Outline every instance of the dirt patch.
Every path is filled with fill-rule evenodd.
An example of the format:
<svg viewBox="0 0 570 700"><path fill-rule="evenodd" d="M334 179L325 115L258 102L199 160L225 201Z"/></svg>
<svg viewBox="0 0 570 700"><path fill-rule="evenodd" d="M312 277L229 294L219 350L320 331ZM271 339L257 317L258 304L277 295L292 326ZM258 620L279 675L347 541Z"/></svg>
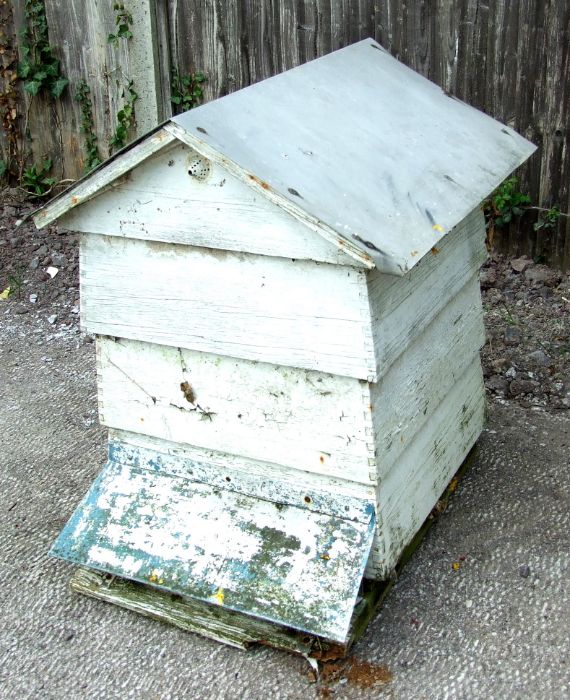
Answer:
<svg viewBox="0 0 570 700"><path fill-rule="evenodd" d="M524 407L537 406L550 411L562 411L570 409L570 277L527 258L508 258L494 254L483 267L481 273L482 296L485 315L487 341L482 351L482 357L486 386L489 394L515 402Z"/></svg>
<svg viewBox="0 0 570 700"><path fill-rule="evenodd" d="M320 698L333 697L338 687L348 684L364 689L389 683L393 680L393 674L388 668L351 657L344 659L327 661L321 664L318 688Z"/></svg>

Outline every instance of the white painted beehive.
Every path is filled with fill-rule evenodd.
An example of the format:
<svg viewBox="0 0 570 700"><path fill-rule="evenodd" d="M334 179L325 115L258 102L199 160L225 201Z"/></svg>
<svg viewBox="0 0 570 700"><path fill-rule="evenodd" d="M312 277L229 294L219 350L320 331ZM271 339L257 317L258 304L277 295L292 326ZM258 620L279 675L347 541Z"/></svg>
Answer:
<svg viewBox="0 0 570 700"><path fill-rule="evenodd" d="M84 329L96 335L100 417L110 434L109 463L54 545L54 553L71 561L343 642L362 577L385 580L479 436L484 421L484 395L479 350L485 340L477 272L486 255L481 201L535 149L509 128L451 98L368 40L176 117L102 166L35 215L39 227L59 218L65 226L81 232L81 316Z"/></svg>

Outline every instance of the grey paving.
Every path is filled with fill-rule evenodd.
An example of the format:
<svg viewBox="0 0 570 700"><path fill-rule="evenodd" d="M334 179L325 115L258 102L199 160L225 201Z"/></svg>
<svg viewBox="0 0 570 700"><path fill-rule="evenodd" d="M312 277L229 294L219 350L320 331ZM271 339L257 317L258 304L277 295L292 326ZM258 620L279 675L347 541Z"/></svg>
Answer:
<svg viewBox="0 0 570 700"><path fill-rule="evenodd" d="M2 620L0 636L0 694L2 698L179 700L208 698L319 698L319 690L309 682L305 660L272 650L237 651L68 591L69 566L47 557L48 548L104 461L104 434L97 424L92 343L85 342L74 329L56 331L38 316L16 316L0 308L0 600ZM409 563L382 611L354 651L359 658L390 669L393 681L367 690L342 681L332 688L332 698L498 698L570 698L570 537L569 418L497 403L490 407L488 429L481 438L477 462L458 488L449 509Z"/></svg>

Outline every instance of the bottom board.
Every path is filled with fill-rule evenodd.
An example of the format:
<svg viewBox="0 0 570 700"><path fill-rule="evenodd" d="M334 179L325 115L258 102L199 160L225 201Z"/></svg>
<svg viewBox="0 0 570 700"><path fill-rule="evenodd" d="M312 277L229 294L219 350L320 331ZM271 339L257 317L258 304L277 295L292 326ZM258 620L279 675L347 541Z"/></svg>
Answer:
<svg viewBox="0 0 570 700"><path fill-rule="evenodd" d="M159 469L153 470L115 460L111 458L52 547L51 554L81 565L156 586L168 592L190 597L341 642L347 637L353 609L369 554L376 522L372 502L363 507L365 517L360 520L346 518L262 499L201 483Z"/></svg>
<svg viewBox="0 0 570 700"><path fill-rule="evenodd" d="M262 644L300 654L308 658L321 659L341 658L347 654L354 643L360 638L386 598L396 578L385 581L374 581L364 580L352 616L348 637L343 644L336 644L314 635L308 634L280 625L180 596L167 593L154 587L88 569L78 568L69 583L72 590L94 598L108 602L205 637L236 647L245 649L254 644ZM422 541L430 527L444 512L450 497L457 487L458 480L467 470L475 458L476 447L470 452L421 528L401 555L394 572L398 575Z"/></svg>

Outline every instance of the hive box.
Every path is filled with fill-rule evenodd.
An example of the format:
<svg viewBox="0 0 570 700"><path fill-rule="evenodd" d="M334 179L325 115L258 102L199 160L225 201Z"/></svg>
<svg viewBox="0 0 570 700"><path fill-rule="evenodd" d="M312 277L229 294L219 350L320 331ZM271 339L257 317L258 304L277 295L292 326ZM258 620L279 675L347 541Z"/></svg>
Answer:
<svg viewBox="0 0 570 700"><path fill-rule="evenodd" d="M53 547L53 553L77 564L336 641L345 642L361 579L385 580L480 434L484 418L484 395L479 350L485 340L477 272L486 255L481 201L535 149L514 131L453 98L391 57L375 41L367 40L176 117L105 163L35 215L39 227L56 220L81 233L81 317L84 330L96 335L100 420L109 430L109 461Z"/></svg>

